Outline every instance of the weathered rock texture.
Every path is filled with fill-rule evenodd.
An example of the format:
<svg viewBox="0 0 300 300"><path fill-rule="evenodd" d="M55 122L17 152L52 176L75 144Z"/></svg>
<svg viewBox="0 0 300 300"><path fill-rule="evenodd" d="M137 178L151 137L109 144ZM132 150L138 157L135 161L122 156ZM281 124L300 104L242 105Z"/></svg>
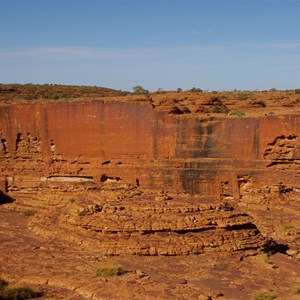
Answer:
<svg viewBox="0 0 300 300"><path fill-rule="evenodd" d="M217 206L212 199L203 206L203 200L194 198L192 204L184 200L182 206L178 205L180 198L160 204L154 203L155 197L145 197L139 202L126 202L127 190L123 187L123 195L119 196L115 210L105 209L107 198L100 197L98 202L88 196L88 205L96 207L92 214L66 217L67 224L86 229L97 233L107 247L106 253L118 254L123 253L154 255L161 254L181 254L200 253L209 249L232 250L261 249L265 244L252 219L244 213L251 210L255 202L269 201L289 193L300 195L300 115L291 111L279 114L275 106L276 115L265 114L266 102L254 100L242 105L246 110L248 106L259 111L256 115L238 116L233 110L236 105L234 101L225 101L215 96L187 94L182 100L175 99L177 93L164 95L121 97L90 101L59 101L14 103L3 103L0 107L0 168L1 190L29 205L37 198L34 206L46 208L50 204L45 201L47 193L81 193L100 190L107 184L117 184L110 190L120 189L119 185L135 186L143 190L167 190L213 197L220 202ZM246 209L232 212L235 208L230 204L226 212L227 201L239 200ZM111 239L111 235L119 239L118 245ZM271 233L265 228L267 236Z"/></svg>
<svg viewBox="0 0 300 300"><path fill-rule="evenodd" d="M99 254L108 255L122 255L126 254L154 256L159 255L185 255L224 251L228 252L247 251L251 253L264 249L268 246L268 241L263 237L253 223L253 218L246 214L236 209L229 203L221 203L213 198L205 197L193 197L182 194L176 194L154 193L146 190L143 192L133 187L112 186L108 184L101 192L94 191L89 193L73 194L74 198L66 197L61 193L54 195L43 195L40 199L48 202L48 212L41 212L31 220L31 227L34 232L50 239L56 236L56 228L60 228L60 235L63 240L76 241L87 249L97 249Z"/></svg>
<svg viewBox="0 0 300 300"><path fill-rule="evenodd" d="M175 115L156 111L149 102L143 101L127 102L92 101L88 102L53 102L26 104L9 104L0 106L0 155L1 163L0 178L5 191L39 190L53 184L87 182L100 184L107 180L118 180L128 183L138 184L142 187L157 188L166 187L194 194L212 195L219 197L242 197L253 190L246 187L250 185L254 188L269 187L280 184L291 189L300 189L300 118L299 114L253 117L225 117L189 114Z"/></svg>
<svg viewBox="0 0 300 300"><path fill-rule="evenodd" d="M0 218L3 225L0 230L1 247L0 270L8 279L17 281L24 277L29 283L38 284L61 299L110 299L113 288L116 299L195 299L202 297L216 299L224 292L226 299L248 299L252 291L259 287L276 289L286 299L290 299L290 286L298 284L299 243L300 147L300 118L299 111L300 97L292 92L260 93L193 93L184 92L123 96L97 99L23 102L0 102ZM118 261L112 256L127 257L131 271L121 279L100 280L94 277L92 270L99 261ZM289 256L279 254L274 267L261 265L258 257L247 256L271 247L284 253L286 249ZM0 94L6 100L6 93L14 93L15 88ZM41 95L51 94L46 86ZM11 260L11 248L18 252ZM124 285L131 291L124 295Z"/></svg>

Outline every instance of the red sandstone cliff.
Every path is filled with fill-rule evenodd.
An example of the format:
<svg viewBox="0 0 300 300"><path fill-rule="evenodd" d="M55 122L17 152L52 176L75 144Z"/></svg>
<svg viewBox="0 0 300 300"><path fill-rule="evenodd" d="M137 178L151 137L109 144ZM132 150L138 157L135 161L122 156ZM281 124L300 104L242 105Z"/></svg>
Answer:
<svg viewBox="0 0 300 300"><path fill-rule="evenodd" d="M300 132L299 97L292 92L253 93L245 100L245 93L195 93L184 92L108 97L85 96L86 100L34 101L1 101L0 106L0 187L1 221L1 273L42 286L43 290L54 289L57 299L67 299L64 293L84 299L111 299L111 290L135 289L123 297L132 300L132 294L143 300L153 293L155 299L196 299L200 292L212 295L211 291L222 291L214 297L203 298L218 299L224 292L226 299L246 299L257 286L272 288L290 299L290 288L297 283L297 264L299 257ZM101 260L112 261L114 255L128 258L130 267L139 264L136 272L131 270L122 279L99 281L89 270ZM271 257L277 265L268 262L262 265L258 256L247 256L263 250L288 254ZM167 284L175 291L163 298L158 290L165 290ZM152 269L151 277L144 273L140 268ZM174 256L171 260L163 260L160 256ZM11 248L17 254L11 257ZM180 279L183 273L188 279ZM177 263L175 271L172 261Z"/></svg>
<svg viewBox="0 0 300 300"><path fill-rule="evenodd" d="M0 157L1 165L0 174L3 187L5 181L7 191L29 187L33 189L41 188L48 182L58 180L62 181L91 180L96 184L107 179L116 179L135 184L137 179L141 186L153 188L167 187L195 194L238 197L245 192L242 186L250 180L254 188L281 184L289 188L300 189L300 140L298 136L300 131L300 114L289 114L255 117L233 117L181 114L175 115L153 109L149 102L141 101L129 102L91 101L81 102L48 102L0 105L0 112Z"/></svg>

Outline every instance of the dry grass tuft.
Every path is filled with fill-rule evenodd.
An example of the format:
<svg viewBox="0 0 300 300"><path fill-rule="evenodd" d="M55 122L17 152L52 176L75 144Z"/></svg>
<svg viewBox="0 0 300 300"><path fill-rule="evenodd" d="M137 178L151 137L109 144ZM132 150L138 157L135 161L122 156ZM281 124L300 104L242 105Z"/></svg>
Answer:
<svg viewBox="0 0 300 300"><path fill-rule="evenodd" d="M266 263L267 264L272 264L272 262L271 262L269 254L265 252L261 252L259 255L260 258L262 262Z"/></svg>
<svg viewBox="0 0 300 300"><path fill-rule="evenodd" d="M23 215L27 217L29 217L33 216L37 214L37 211L33 210L26 210L22 212Z"/></svg>
<svg viewBox="0 0 300 300"><path fill-rule="evenodd" d="M300 297L300 286L298 286L293 289L293 294L295 295L299 295Z"/></svg>
<svg viewBox="0 0 300 300"><path fill-rule="evenodd" d="M277 298L276 292L274 291L258 291L253 294L252 293L251 300L272 300Z"/></svg>
<svg viewBox="0 0 300 300"><path fill-rule="evenodd" d="M104 264L98 266L95 271L95 275L98 277L104 277L119 276L125 274L126 272L123 266L121 265L116 265Z"/></svg>
<svg viewBox="0 0 300 300"><path fill-rule="evenodd" d="M21 300L37 298L41 296L41 294L36 292L32 289L30 287L22 286L16 287L18 286L12 286L14 287L9 286L7 282L5 280L1 279L0 280L0 299L3 300Z"/></svg>

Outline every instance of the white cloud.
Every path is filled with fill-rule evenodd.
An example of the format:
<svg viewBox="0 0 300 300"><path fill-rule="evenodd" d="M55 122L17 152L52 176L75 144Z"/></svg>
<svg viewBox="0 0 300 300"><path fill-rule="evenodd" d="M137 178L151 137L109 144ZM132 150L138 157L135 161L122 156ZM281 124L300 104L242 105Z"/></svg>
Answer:
<svg viewBox="0 0 300 300"><path fill-rule="evenodd" d="M5 50L0 50L0 57L29 57L35 57L55 59L82 58L106 58L123 57L138 56L142 55L138 51L134 50L130 50L124 51L117 49L104 49L89 47L84 47L58 46L47 46L45 47L35 47L19 49Z"/></svg>
<svg viewBox="0 0 300 300"><path fill-rule="evenodd" d="M235 51L242 52L246 49L267 50L274 50L278 49L282 55L288 55L290 50L300 49L300 43L262 43L258 44L243 44L221 45L180 46L168 47L151 47L147 48L143 47L120 49L122 48L104 48L94 47L72 46L50 46L13 49L0 49L0 59L19 59L40 59L52 61L79 60L87 60L91 59L96 60L126 58L155 57L170 57L178 55L183 55L187 57L193 55L199 57L204 57L213 53L216 55L221 55L230 51Z"/></svg>
<svg viewBox="0 0 300 300"><path fill-rule="evenodd" d="M206 45L208 46L190 46L162 47L142 48L128 49L106 48L71 46L57 46L35 47L19 49L12 49L0 50L0 57L15 58L33 58L56 59L97 59L120 58L124 58L147 57L152 56L190 52L205 52L214 50L216 51L228 49L230 47L224 46Z"/></svg>
<svg viewBox="0 0 300 300"><path fill-rule="evenodd" d="M288 43L285 42L281 43L263 43L253 44L255 43L249 44L244 44L240 46L247 48L268 49L272 50L277 49L284 49L289 50L296 49L300 49L300 43Z"/></svg>

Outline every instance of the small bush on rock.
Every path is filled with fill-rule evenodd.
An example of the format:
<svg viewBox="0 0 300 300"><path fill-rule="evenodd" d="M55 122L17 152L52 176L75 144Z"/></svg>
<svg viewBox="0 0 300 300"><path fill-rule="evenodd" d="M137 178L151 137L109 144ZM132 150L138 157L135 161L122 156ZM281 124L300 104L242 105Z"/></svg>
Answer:
<svg viewBox="0 0 300 300"><path fill-rule="evenodd" d="M8 285L8 283L4 280L0 278L0 291L1 291L7 287Z"/></svg>
<svg viewBox="0 0 300 300"><path fill-rule="evenodd" d="M29 287L14 287L8 286L7 282L1 279L0 280L0 299L3 300L21 300L37 298L41 296L41 294L36 292L32 289Z"/></svg>
<svg viewBox="0 0 300 300"><path fill-rule="evenodd" d="M236 98L239 100L245 100L249 99L252 95L252 93L247 91L241 91L243 92L239 92L236 94Z"/></svg>
<svg viewBox="0 0 300 300"><path fill-rule="evenodd" d="M261 252L259 255L262 262L266 263L267 264L271 264L271 262L269 254L265 252Z"/></svg>
<svg viewBox="0 0 300 300"><path fill-rule="evenodd" d="M300 286L298 286L293 289L293 294L296 295L300 295Z"/></svg>
<svg viewBox="0 0 300 300"><path fill-rule="evenodd" d="M214 112L212 113L223 113L227 114L228 112L228 108L226 107L218 106L214 106L212 111Z"/></svg>
<svg viewBox="0 0 300 300"><path fill-rule="evenodd" d="M274 291L258 291L256 292L252 295L251 300L272 300L277 298L276 292Z"/></svg>
<svg viewBox="0 0 300 300"><path fill-rule="evenodd" d="M115 265L103 264L105 265L100 265L96 268L95 273L96 276L99 277L105 277L118 276L122 275L126 273L123 266L119 265Z"/></svg>
<svg viewBox="0 0 300 300"><path fill-rule="evenodd" d="M29 217L36 215L37 212L34 210L25 210L24 212L23 210L23 215Z"/></svg>
<svg viewBox="0 0 300 300"><path fill-rule="evenodd" d="M236 110L238 111L233 111L228 114L234 116L240 116L238 117L243 116L246 114L242 111Z"/></svg>
<svg viewBox="0 0 300 300"><path fill-rule="evenodd" d="M202 93L203 91L203 90L199 88L194 87L189 91L194 92L198 92Z"/></svg>
<svg viewBox="0 0 300 300"><path fill-rule="evenodd" d="M143 86L138 85L132 88L134 93L137 94L147 94L150 92L142 87Z"/></svg>

